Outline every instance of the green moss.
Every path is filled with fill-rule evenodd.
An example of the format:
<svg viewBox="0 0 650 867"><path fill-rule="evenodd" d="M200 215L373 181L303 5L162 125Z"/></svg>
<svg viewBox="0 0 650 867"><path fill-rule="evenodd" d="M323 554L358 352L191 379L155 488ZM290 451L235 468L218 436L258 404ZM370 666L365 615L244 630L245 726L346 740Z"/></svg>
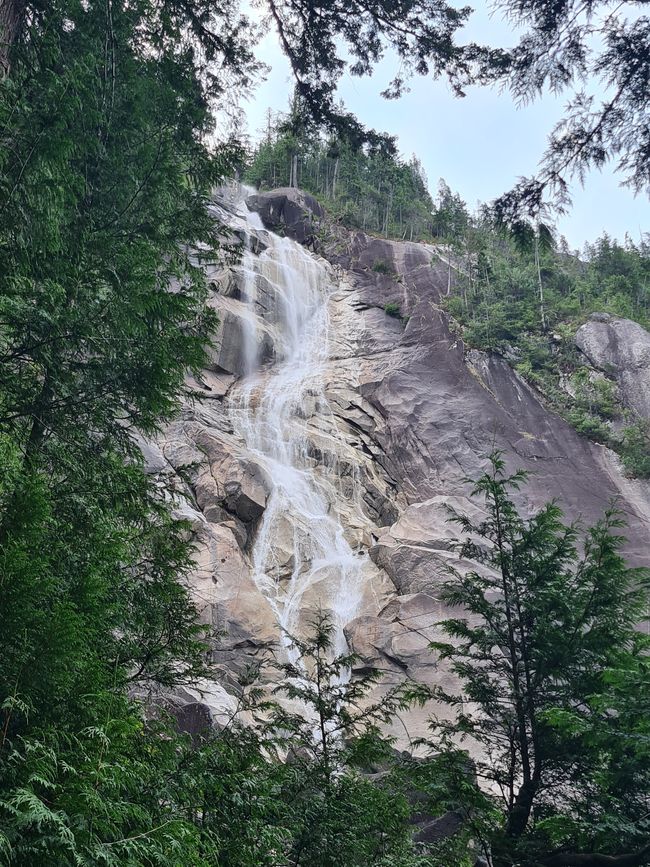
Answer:
<svg viewBox="0 0 650 867"><path fill-rule="evenodd" d="M619 450L626 472L633 477L644 478L650 478L650 423L646 420L639 420L634 424L624 429Z"/></svg>

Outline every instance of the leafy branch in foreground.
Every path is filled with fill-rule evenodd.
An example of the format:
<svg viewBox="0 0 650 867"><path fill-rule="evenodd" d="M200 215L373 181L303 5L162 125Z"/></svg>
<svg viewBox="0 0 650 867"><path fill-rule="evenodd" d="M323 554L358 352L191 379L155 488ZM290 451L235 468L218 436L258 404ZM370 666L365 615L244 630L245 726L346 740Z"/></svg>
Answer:
<svg viewBox="0 0 650 867"><path fill-rule="evenodd" d="M473 11L468 7L455 7L441 0L376 0L348 3L301 0L261 0L258 4L278 33L280 44L290 63L298 91L307 112L318 122L357 143L374 139L356 120L336 103L336 86L344 74L369 75L389 50L399 57L399 72L381 94L391 99L401 95L414 75L446 76L456 94L463 97L467 85L501 85L521 104L539 98L545 91L570 94L564 115L552 131L539 170L497 200L493 209L499 220L510 225L539 220L549 199L560 212L570 204L570 182L574 177L583 182L588 171L611 161L636 194L650 191L649 131L646 110L650 96L650 24L643 0L614 4L608 0L549 2L545 0L500 0L495 6L519 37L512 47L462 43L457 40Z"/></svg>
<svg viewBox="0 0 650 867"><path fill-rule="evenodd" d="M0 632L4 644L0 674L0 836L3 859L13 865L104 863L197 863L191 826L178 822L165 770L175 763L173 735L144 723L142 709L129 698L131 690L185 684L208 672L205 637L184 581L193 557L186 526L172 518L169 506L143 472L137 437L152 433L176 411L186 371L202 366L216 318L205 306L207 292L198 255L219 256L218 229L205 206L212 186L236 164L241 150L231 144L210 148L204 143L215 127L211 110L225 82L237 79L245 86L250 57L245 39L235 38L238 16L224 3L222 23L235 26L221 44L221 86L203 64L218 53L217 33L191 49L182 4L167 4L167 15L150 0L120 2L19 2L25 16L12 49L10 74L0 82L0 500Z"/></svg>

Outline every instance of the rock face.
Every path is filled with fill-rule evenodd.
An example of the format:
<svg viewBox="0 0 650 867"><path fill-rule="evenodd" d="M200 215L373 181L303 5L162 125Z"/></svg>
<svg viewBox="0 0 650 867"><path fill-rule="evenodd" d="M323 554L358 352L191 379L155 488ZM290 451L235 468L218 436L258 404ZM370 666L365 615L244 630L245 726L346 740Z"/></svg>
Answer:
<svg viewBox="0 0 650 867"><path fill-rule="evenodd" d="M579 328L576 337L576 345L587 357L593 366L606 373L615 376L623 402L642 417L650 418L650 334L636 322L604 314L593 314L589 321Z"/></svg>
<svg viewBox="0 0 650 867"><path fill-rule="evenodd" d="M281 630L304 632L309 617L320 608L333 613L339 650L349 646L360 655L360 668L378 665L394 680L406 675L430 682L450 681L427 647L439 634L437 623L448 615L438 597L449 564L464 570L477 565L459 561L451 546L456 534L445 507L477 513L466 479L477 477L486 466L486 452L503 448L509 469L524 468L532 473L519 504L530 513L555 496L570 517L594 523L612 497L621 496L629 522L629 557L643 563L650 517L650 485L623 477L615 454L582 438L543 405L535 392L502 359L466 349L439 303L453 281L453 267L436 248L422 244L388 241L338 229L324 242L322 209L311 197L292 189L248 196L245 204L223 201L214 207L248 245L240 268L223 268L210 275L213 304L221 313L220 347L209 370L188 386L201 401L190 401L157 443L147 445L148 466L176 495L180 511L191 521L198 547L193 587L203 618L222 632L214 650L227 690L233 691L238 670L267 652L291 653ZM595 366L614 372L631 406L647 413L650 406L650 336L633 322L594 318L579 331L579 345ZM423 720L415 713L408 722L413 736L423 732ZM218 700L205 699L214 715ZM320 252L307 252L289 237Z"/></svg>
<svg viewBox="0 0 650 867"><path fill-rule="evenodd" d="M292 188L279 188L271 193L255 194L248 197L246 203L249 209L259 213L263 222L266 227L289 237L302 244L313 244L320 221L324 215L322 208L314 197L302 191Z"/></svg>

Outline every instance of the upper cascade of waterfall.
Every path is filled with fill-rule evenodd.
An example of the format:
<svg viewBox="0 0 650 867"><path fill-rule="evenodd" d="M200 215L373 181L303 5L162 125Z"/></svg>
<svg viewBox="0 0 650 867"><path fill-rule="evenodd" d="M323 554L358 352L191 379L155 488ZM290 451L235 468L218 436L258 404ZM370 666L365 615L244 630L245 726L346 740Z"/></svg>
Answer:
<svg viewBox="0 0 650 867"><path fill-rule="evenodd" d="M289 650L288 636L297 634L302 624L319 610L330 612L335 630L335 652L347 650L343 628L360 612L362 572L368 555L350 546L336 504L340 496L337 461L317 461L307 432L312 419L332 415L324 390L330 326L328 302L337 285L331 268L291 240L264 231L259 216L247 209L243 195L237 204L237 221L244 230L245 247L241 265L243 290L241 297L250 314L242 331L244 374L229 393L227 404L233 425L258 463L266 470L272 488L251 551L254 582L273 608L284 646ZM260 317L259 286L265 291L261 316L274 323L274 351L272 363L260 364L257 329ZM258 254L252 252L251 236L263 232L265 249ZM336 436L330 444L330 453L336 454Z"/></svg>

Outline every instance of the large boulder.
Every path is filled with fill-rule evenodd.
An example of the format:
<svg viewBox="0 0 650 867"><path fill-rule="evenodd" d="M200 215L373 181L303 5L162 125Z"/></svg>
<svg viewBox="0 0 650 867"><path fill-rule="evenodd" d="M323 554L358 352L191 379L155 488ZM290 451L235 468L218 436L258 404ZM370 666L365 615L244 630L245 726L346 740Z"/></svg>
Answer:
<svg viewBox="0 0 650 867"><path fill-rule="evenodd" d="M294 188L279 188L269 192L255 194L247 198L246 203L250 210L258 212L264 224L268 228L292 238L302 244L313 245L320 221L324 214L322 207L313 196Z"/></svg>
<svg viewBox="0 0 650 867"><path fill-rule="evenodd" d="M194 442L204 456L195 476L193 484L198 505L210 520L210 508L224 509L231 515L236 517L246 525L254 525L262 515L271 489L271 481L264 470L248 456L240 453L236 446L218 434L205 429L198 429L195 434ZM223 518L217 517L217 522ZM217 510L216 515L221 516Z"/></svg>
<svg viewBox="0 0 650 867"><path fill-rule="evenodd" d="M263 513L271 490L271 481L266 472L225 428L229 418L222 412L204 407L185 410L185 416L168 427L158 448L169 469L174 470L189 486L195 507L209 524L227 524L232 529L241 548L247 548Z"/></svg>
<svg viewBox="0 0 650 867"><path fill-rule="evenodd" d="M575 341L577 346L587 357L593 366L616 379L622 399L629 408L646 418L650 418L650 334L639 323L597 312L577 330Z"/></svg>
<svg viewBox="0 0 650 867"><path fill-rule="evenodd" d="M239 377L252 368L270 361L274 355L274 336L266 322L254 316L244 302L228 297L220 297L212 300L211 305L219 314L219 323L213 346L209 349L210 365L209 371L220 373L225 372Z"/></svg>

